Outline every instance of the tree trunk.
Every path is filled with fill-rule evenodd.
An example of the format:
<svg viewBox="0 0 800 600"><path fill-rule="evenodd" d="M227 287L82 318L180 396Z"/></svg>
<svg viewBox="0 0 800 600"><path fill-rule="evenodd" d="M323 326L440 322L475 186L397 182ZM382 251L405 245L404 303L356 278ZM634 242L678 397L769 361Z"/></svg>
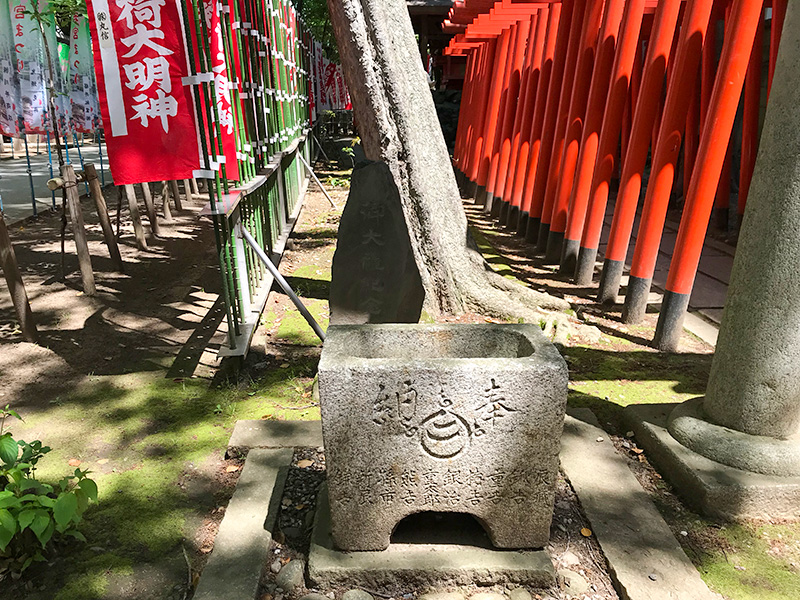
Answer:
<svg viewBox="0 0 800 600"><path fill-rule="evenodd" d="M419 53L405 2L401 0L328 0L330 15L366 158L387 162L400 192L412 246L426 293L426 310L434 316L474 311L498 317L521 317L533 322L540 318L539 308L562 310L569 307L567 301L531 290L494 272L482 256L470 234L453 171Z"/></svg>

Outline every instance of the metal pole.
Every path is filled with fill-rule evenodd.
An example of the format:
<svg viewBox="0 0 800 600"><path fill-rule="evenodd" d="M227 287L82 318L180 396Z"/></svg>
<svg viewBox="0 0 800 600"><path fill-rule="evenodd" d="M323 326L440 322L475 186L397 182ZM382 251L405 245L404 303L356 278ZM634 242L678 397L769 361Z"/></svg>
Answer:
<svg viewBox="0 0 800 600"><path fill-rule="evenodd" d="M304 157L301 152L297 152L297 155L310 174L321 190L333 208L338 208L328 193L325 189L320 181L309 164Z"/></svg>
<svg viewBox="0 0 800 600"><path fill-rule="evenodd" d="M103 150L102 137L98 131L97 136L99 155L100 167L101 183L103 187L105 184L103 154Z"/></svg>
<svg viewBox="0 0 800 600"><path fill-rule="evenodd" d="M300 300L280 273L278 269L273 263L251 235L241 224L238 229L242 236L251 247L261 261L268 269L280 286L289 297L320 339L325 342L325 334L314 318Z"/></svg>
<svg viewBox="0 0 800 600"><path fill-rule="evenodd" d="M32 174L32 170L31 165L28 146L27 135L23 129L22 135L24 142L27 166L27 172L29 180L33 213L33 217L38 215L37 209L34 186Z"/></svg>
<svg viewBox="0 0 800 600"><path fill-rule="evenodd" d="M85 170L85 167L80 146L78 140L77 133L73 132L73 141L77 150L82 170ZM87 197L89 194L89 187L88 182L84 181L85 189Z"/></svg>
<svg viewBox="0 0 800 600"><path fill-rule="evenodd" d="M47 144L48 164L49 169L50 179L54 179L54 173L52 161L52 155L50 135L48 130L46 140ZM55 191L51 190L52 207L55 209L57 208L56 203Z"/></svg>

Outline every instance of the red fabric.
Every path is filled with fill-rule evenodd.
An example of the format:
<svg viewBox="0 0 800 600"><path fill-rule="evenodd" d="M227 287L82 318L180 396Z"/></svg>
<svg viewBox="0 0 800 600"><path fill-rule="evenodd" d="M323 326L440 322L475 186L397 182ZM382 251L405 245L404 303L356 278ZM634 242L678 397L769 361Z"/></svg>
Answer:
<svg viewBox="0 0 800 600"><path fill-rule="evenodd" d="M200 167L198 133L190 86L183 86L182 78L189 74L181 13L176 0L88 0L94 57L101 111L111 171L117 185L192 178L194 170Z"/></svg>

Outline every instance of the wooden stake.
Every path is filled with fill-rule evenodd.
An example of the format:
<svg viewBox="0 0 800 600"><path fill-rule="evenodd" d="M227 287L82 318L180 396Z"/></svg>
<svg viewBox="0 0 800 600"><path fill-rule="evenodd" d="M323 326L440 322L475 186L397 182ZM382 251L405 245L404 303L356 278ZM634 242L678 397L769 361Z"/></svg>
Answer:
<svg viewBox="0 0 800 600"><path fill-rule="evenodd" d="M162 184L162 189L161 193L162 197L162 203L164 218L169 221L173 220L169 204L169 198L170 194L169 187L169 182L165 181Z"/></svg>
<svg viewBox="0 0 800 600"><path fill-rule="evenodd" d="M116 239L119 240L121 236L120 228L121 226L122 197L122 187L117 185L118 198L116 216Z"/></svg>
<svg viewBox="0 0 800 600"><path fill-rule="evenodd" d="M90 189L90 193L94 201L107 247L109 251L110 257L117 271L123 272L123 263L116 240L108 213L107 205L104 198L96 170L93 164L86 164L84 170L86 178Z"/></svg>
<svg viewBox="0 0 800 600"><path fill-rule="evenodd" d="M73 166L69 164L60 165L60 171L66 193L67 205L70 215L82 280L84 293L88 296L96 295L96 289L83 218L77 186L77 181Z"/></svg>
<svg viewBox="0 0 800 600"><path fill-rule="evenodd" d="M6 280L24 339L29 342L36 343L38 338L38 334L24 285L19 270L14 250L4 220L2 211L0 211L0 264Z"/></svg>
<svg viewBox="0 0 800 600"><path fill-rule="evenodd" d="M190 204L192 197L192 193L191 189L190 180L188 179L184 179L183 182L184 186L185 198L188 204L189 202Z"/></svg>
<svg viewBox="0 0 800 600"><path fill-rule="evenodd" d="M196 196L200 195L198 184L196 179L192 178L190 181L191 184L192 194Z"/></svg>
<svg viewBox="0 0 800 600"><path fill-rule="evenodd" d="M177 179L169 182L170 189L172 197L174 201L176 211L183 211Z"/></svg>
<svg viewBox="0 0 800 600"><path fill-rule="evenodd" d="M141 250L147 250L147 245L143 227L142 224L135 192L135 189L132 183L124 186L128 202L135 235L137 248Z"/></svg>
<svg viewBox="0 0 800 600"><path fill-rule="evenodd" d="M149 183L145 182L141 184L146 211L153 235L160 236L160 225L157 218L156 210L149 185Z"/></svg>

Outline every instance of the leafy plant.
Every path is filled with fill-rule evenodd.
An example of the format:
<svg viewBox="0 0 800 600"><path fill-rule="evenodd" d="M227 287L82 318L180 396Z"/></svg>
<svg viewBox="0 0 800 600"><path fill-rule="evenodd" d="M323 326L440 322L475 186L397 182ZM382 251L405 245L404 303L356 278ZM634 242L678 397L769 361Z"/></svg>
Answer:
<svg viewBox="0 0 800 600"><path fill-rule="evenodd" d="M19 414L7 405L0 412L0 577L9 572L14 576L18 576L34 562L46 560L45 555L58 542L70 537L85 541L77 526L91 501L97 501L97 487L95 482L87 477L90 471L77 469L54 485L38 481L35 475L37 462L52 449L38 440L29 443L23 440L15 440L10 432L3 433L6 420L10 417L22 420Z"/></svg>

